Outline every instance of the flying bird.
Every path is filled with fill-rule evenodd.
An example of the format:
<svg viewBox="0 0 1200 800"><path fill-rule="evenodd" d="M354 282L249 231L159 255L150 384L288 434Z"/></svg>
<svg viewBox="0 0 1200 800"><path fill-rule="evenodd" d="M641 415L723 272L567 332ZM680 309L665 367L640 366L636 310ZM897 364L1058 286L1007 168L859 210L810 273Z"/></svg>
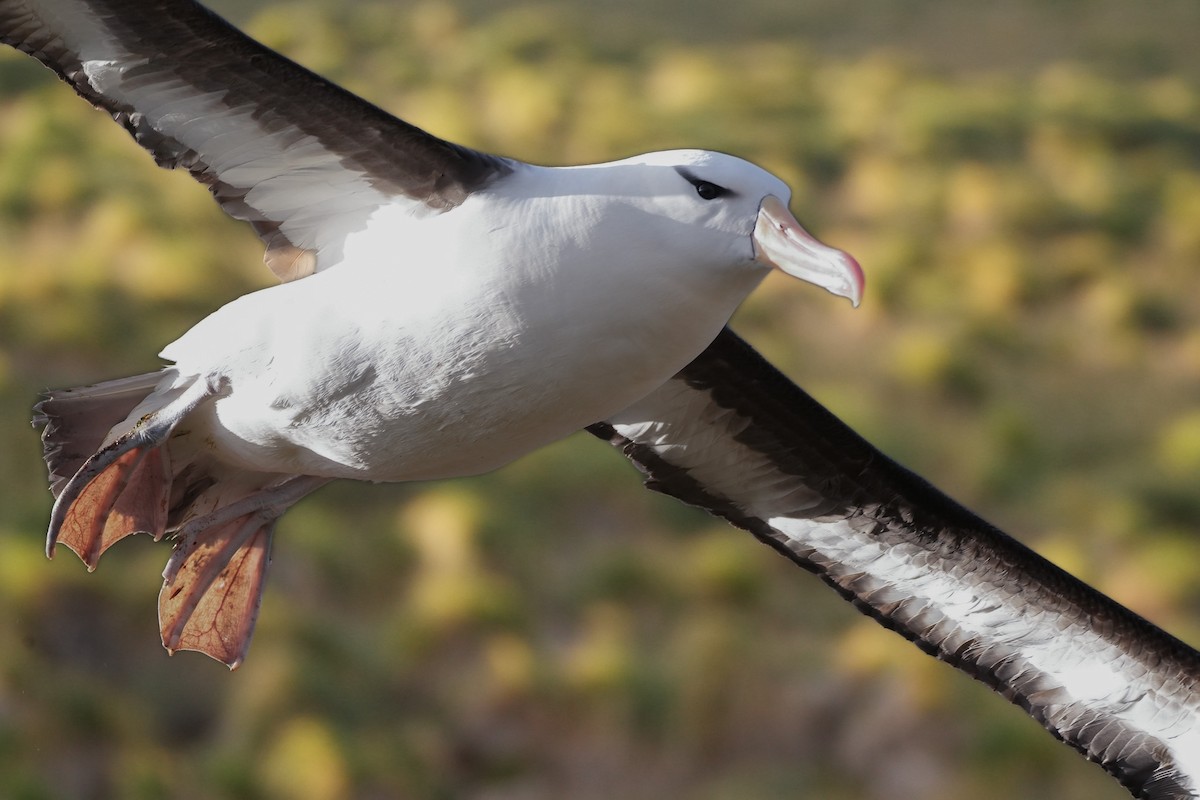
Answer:
<svg viewBox="0 0 1200 800"><path fill-rule="evenodd" d="M259 606L275 522L293 503L332 479L405 482L485 472L582 427L611 443L644 471L650 487L723 517L817 574L862 611L1002 693L1141 798L1195 798L1200 790L1200 653L1045 561L884 456L774 369L725 326L735 308L772 268L859 303L863 273L851 256L814 240L788 211L789 189L775 177L739 158L698 149L653 153L605 164L546 168L457 146L402 121L275 53L189 0L0 0L0 40L37 58L119 123L165 167L186 169L209 188L226 212L250 223L266 245L265 262L283 283L240 298L213 313L161 352L171 364L160 372L50 393L37 407L54 496L47 550L64 543L92 569L111 544L138 531L176 539L159 600L160 628L167 650L195 649L234 667L244 660Z"/></svg>
<svg viewBox="0 0 1200 800"><path fill-rule="evenodd" d="M275 521L293 504L330 480L412 481L480 474L614 414L668 381L712 342L741 302L773 267L859 302L864 276L854 259L813 239L788 211L789 188L765 170L729 155L695 149L652 153L610 163L549 169L460 147L406 124L267 49L193 2L20 2L0 2L0 37L51 66L83 96L111 113L162 165L190 170L232 216L249 221L266 243L266 263L284 283L239 298L211 314L160 353L173 365L159 372L51 394L38 408L55 501L48 531L48 554L62 543L93 569L109 546L136 531L177 539L159 601L162 641L170 651L194 648L235 668L245 657L257 615Z"/></svg>

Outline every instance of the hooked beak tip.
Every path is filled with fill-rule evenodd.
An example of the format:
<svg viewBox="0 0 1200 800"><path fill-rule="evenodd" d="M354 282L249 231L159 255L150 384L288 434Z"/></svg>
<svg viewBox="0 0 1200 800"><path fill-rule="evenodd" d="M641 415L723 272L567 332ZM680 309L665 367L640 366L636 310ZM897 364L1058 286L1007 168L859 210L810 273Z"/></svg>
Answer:
<svg viewBox="0 0 1200 800"><path fill-rule="evenodd" d="M858 261L848 253L839 250L846 262L847 273L850 280L849 292L845 295L850 301L853 308L858 308L865 293L865 275Z"/></svg>

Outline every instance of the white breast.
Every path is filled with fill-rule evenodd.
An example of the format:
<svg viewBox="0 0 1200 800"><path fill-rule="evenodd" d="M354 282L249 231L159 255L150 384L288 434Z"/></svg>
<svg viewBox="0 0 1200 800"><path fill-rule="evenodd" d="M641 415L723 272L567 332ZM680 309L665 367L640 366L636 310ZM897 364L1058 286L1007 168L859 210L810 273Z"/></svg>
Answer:
<svg viewBox="0 0 1200 800"><path fill-rule="evenodd" d="M697 275L687 259L661 246L661 236L639 210L622 203L598 204L594 196L544 197L509 193L503 196L480 193L449 213L415 221L404 208L381 209L363 232L348 239L345 262L310 278L247 295L216 312L162 352L184 373L219 373L231 380L232 394L218 401L203 422L223 459L249 469L387 481L433 479L488 471L622 409L671 377L712 340L740 301L762 277L758 270Z"/></svg>

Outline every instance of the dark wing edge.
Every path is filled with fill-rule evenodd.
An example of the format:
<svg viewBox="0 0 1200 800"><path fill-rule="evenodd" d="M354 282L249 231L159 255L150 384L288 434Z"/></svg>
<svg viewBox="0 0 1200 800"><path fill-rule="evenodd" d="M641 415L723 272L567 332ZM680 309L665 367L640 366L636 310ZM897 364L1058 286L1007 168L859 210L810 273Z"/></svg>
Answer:
<svg viewBox="0 0 1200 800"><path fill-rule="evenodd" d="M162 167L185 169L209 188L227 214L250 223L268 246L267 262L284 280L302 276L337 260L343 235L362 226L372 210L392 198L405 198L438 212L456 206L472 191L511 171L509 161L446 142L393 116L246 36L214 13L190 0L0 0L0 41L37 58L95 106L111 114ZM342 221L331 233L322 229L330 219Z"/></svg>
<svg viewBox="0 0 1200 800"><path fill-rule="evenodd" d="M1057 567L959 505L923 479L889 459L784 376L729 329L670 382L633 407L588 430L616 447L645 473L647 486L728 520L819 577L866 615L991 687L1030 714L1051 733L1105 769L1136 797L1162 800L1200 797L1200 653Z"/></svg>

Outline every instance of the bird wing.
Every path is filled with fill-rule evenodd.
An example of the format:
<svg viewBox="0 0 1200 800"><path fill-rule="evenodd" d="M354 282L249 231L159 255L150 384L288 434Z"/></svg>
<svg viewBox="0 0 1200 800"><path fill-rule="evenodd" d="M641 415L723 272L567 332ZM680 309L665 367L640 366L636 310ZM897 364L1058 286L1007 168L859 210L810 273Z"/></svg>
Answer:
<svg viewBox="0 0 1200 800"><path fill-rule="evenodd" d="M866 614L936 656L992 687L1041 722L1051 733L1102 766L1139 798L1196 798L1200 782L1200 653L1058 568L950 499L918 476L894 463L777 371L728 328L704 353L666 384L628 410L588 430L613 444L646 473L648 486L729 520L817 575Z"/></svg>
<svg viewBox="0 0 1200 800"><path fill-rule="evenodd" d="M267 246L266 263L285 281L337 263L346 236L364 227L371 213L383 204L410 203L414 213L434 213L456 207L468 194L512 170L509 161L448 143L402 121L258 43L192 0L0 0L0 41L38 58L94 105L110 113L165 168L183 167L210 189L227 214L250 222Z"/></svg>

